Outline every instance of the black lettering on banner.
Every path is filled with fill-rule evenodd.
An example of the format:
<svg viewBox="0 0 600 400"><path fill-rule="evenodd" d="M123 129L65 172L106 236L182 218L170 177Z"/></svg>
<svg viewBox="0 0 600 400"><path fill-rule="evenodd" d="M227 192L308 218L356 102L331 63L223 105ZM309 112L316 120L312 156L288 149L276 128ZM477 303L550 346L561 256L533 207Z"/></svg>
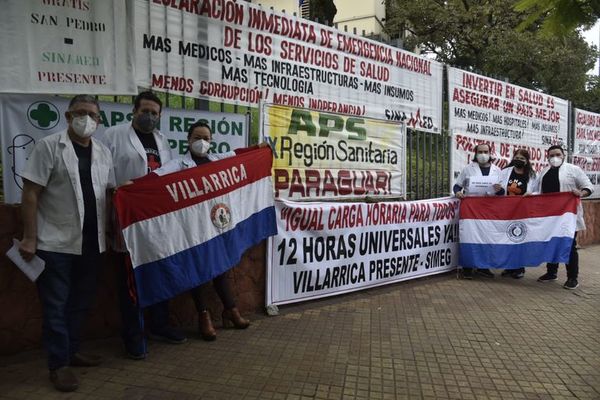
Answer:
<svg viewBox="0 0 600 400"><path fill-rule="evenodd" d="M314 292L350 285L356 285L366 281L366 276L364 262L332 266L323 270L318 269L312 270L302 270L293 272L293 289L295 294L310 292Z"/></svg>
<svg viewBox="0 0 600 400"><path fill-rule="evenodd" d="M303 264L309 263L352 258L354 254L355 248L356 234L350 234L347 239L344 235L337 236L307 236L303 237Z"/></svg>
<svg viewBox="0 0 600 400"><path fill-rule="evenodd" d="M401 256L374 260L370 260L369 265L369 281L393 278L393 277L413 272L417 272L420 258L420 253L405 256Z"/></svg>
<svg viewBox="0 0 600 400"><path fill-rule="evenodd" d="M279 251L280 255L279 265L283 266L288 265L294 265L297 263L297 259L295 255L297 248L297 242L295 238L291 238L287 242L285 237L277 247L278 251ZM288 256L287 260L285 260L286 242L290 246L291 250Z"/></svg>
<svg viewBox="0 0 600 400"><path fill-rule="evenodd" d="M431 251L426 254L425 267L427 269L431 269L441 267L446 267L451 265L452 256L450 248L445 248L447 249L443 249Z"/></svg>
<svg viewBox="0 0 600 400"><path fill-rule="evenodd" d="M459 234L459 225L455 223L453 224L444 225L444 243L454 243L458 242Z"/></svg>

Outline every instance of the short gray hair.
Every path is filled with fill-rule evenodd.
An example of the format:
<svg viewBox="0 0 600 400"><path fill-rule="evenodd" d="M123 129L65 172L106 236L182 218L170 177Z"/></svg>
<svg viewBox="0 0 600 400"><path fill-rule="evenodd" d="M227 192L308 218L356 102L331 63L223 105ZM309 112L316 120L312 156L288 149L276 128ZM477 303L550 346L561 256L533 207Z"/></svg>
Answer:
<svg viewBox="0 0 600 400"><path fill-rule="evenodd" d="M93 96L85 94L81 94L83 95L77 95L72 98L69 103L68 109L70 110L75 104L82 103L87 103L96 105L96 106L100 111L100 107L98 102L96 98Z"/></svg>

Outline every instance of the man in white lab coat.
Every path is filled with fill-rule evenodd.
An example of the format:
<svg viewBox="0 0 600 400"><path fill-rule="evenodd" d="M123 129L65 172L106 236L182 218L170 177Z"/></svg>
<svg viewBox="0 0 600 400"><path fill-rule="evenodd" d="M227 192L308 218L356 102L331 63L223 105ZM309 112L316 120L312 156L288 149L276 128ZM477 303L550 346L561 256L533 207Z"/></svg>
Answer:
<svg viewBox="0 0 600 400"><path fill-rule="evenodd" d="M162 109L162 102L154 93L147 91L139 94L134 101L133 117L132 122L109 128L101 139L111 151L115 165L115 174L117 186L125 184L133 179L141 177L158 168L171 159L170 148L164 135L157 129ZM145 359L147 351L143 325L143 313L132 301L129 290L132 285L131 261L124 247L119 233L113 236L112 246L119 256L119 297L122 320L122 334L127 354L131 359ZM169 319L168 300L149 307L149 336L174 344L184 343L187 339L183 334L174 328L169 326Z"/></svg>

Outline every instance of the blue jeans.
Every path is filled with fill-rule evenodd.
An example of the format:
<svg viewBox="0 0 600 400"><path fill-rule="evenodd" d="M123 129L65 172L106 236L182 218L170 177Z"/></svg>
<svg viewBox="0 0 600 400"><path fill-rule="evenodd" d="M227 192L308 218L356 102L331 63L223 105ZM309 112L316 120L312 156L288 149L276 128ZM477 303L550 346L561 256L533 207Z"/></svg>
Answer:
<svg viewBox="0 0 600 400"><path fill-rule="evenodd" d="M97 286L97 279L101 258L100 252L91 252L84 255L76 255L38 250L37 255L45 261L45 269L38 279L37 284L43 315L43 340L48 353L48 368L52 370L69 365L71 356L79 351L81 330L86 317L95 297Z"/></svg>
<svg viewBox="0 0 600 400"><path fill-rule="evenodd" d="M121 334L126 350L135 355L147 353L147 345L144 330L144 324L143 311L132 299L129 286L132 282L127 275L132 274L130 261L128 259L129 255L125 253L117 253L118 260L117 265L118 292L122 329ZM149 313L149 324L150 331L160 331L168 326L169 320L169 315L168 300L148 307Z"/></svg>

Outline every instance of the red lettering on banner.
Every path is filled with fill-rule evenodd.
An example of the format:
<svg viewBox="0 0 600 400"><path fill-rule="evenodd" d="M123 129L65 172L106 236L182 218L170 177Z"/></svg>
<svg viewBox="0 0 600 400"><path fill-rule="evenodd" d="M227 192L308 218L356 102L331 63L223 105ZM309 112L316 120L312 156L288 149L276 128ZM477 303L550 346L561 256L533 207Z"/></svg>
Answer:
<svg viewBox="0 0 600 400"><path fill-rule="evenodd" d="M328 221L328 229L343 229L363 226L364 222L363 220L362 209L359 204L353 204L351 205L345 205L340 207L332 206L330 209Z"/></svg>
<svg viewBox="0 0 600 400"><path fill-rule="evenodd" d="M600 127L600 114L586 114L588 113L577 112L576 119L577 124L581 125L585 125L595 127Z"/></svg>
<svg viewBox="0 0 600 400"><path fill-rule="evenodd" d="M384 66L380 66L373 63L369 63L362 61L359 64L360 75L364 77L370 78L375 80L387 82L390 77L390 73L388 68Z"/></svg>
<svg viewBox="0 0 600 400"><path fill-rule="evenodd" d="M156 88L179 91L190 93L194 90L194 83L193 79L189 78L180 77L167 75L160 75L152 74L152 87Z"/></svg>
<svg viewBox="0 0 600 400"><path fill-rule="evenodd" d="M334 112L342 114L351 115L361 116L365 115L366 109L364 105L360 106L349 104L323 100L319 99L309 98L309 106L308 108L321 111Z"/></svg>
<svg viewBox="0 0 600 400"><path fill-rule="evenodd" d="M408 207L402 203L375 203L373 204L367 204L367 212L366 225L376 225L397 224L406 223L407 219L407 211Z"/></svg>
<svg viewBox="0 0 600 400"><path fill-rule="evenodd" d="M543 96L542 94L527 90L527 89L520 88L518 91L518 100L521 102L529 103L530 104L540 106L544 106L544 101Z"/></svg>
<svg viewBox="0 0 600 400"><path fill-rule="evenodd" d="M380 170L375 171L369 170L340 170L336 171L311 169L300 170L296 169L289 170L285 169L274 169L274 176L275 196L289 198L303 198L301 199L337 196L387 195L391 194L391 172Z"/></svg>
<svg viewBox="0 0 600 400"><path fill-rule="evenodd" d="M411 203L410 208L409 218L409 222L418 222L429 221L431 216L431 209L429 203Z"/></svg>
<svg viewBox="0 0 600 400"><path fill-rule="evenodd" d="M75 84L98 85L107 85L106 75L89 74L85 74L69 72L54 72L38 71L37 73L39 82L67 83Z"/></svg>
<svg viewBox="0 0 600 400"><path fill-rule="evenodd" d="M478 93L474 93L464 89L459 88L455 88L453 94L453 101L481 108L484 108L498 111L500 104L500 99L495 97L491 97L487 95Z"/></svg>
<svg viewBox="0 0 600 400"><path fill-rule="evenodd" d="M273 93L273 103L279 105L284 105L288 106L305 108L304 103L304 97L302 96L289 95L285 94Z"/></svg>
<svg viewBox="0 0 600 400"><path fill-rule="evenodd" d="M281 48L280 57L283 59L297 62L303 64L310 64L319 67L338 70L339 65L339 60L338 55L319 48L308 47L298 43L289 42L285 40L281 40Z"/></svg>
<svg viewBox="0 0 600 400"><path fill-rule="evenodd" d="M323 208L302 208L304 207L292 208L286 207L281 210L281 219L285 220L286 231L294 231L298 230L305 231L313 230L316 231L324 229L323 218Z"/></svg>
<svg viewBox="0 0 600 400"><path fill-rule="evenodd" d="M249 18L248 27L254 29L267 33L283 36L288 38L313 44L316 44L317 40L316 32L313 25L305 21L278 15L257 8L249 7Z"/></svg>
<svg viewBox="0 0 600 400"><path fill-rule="evenodd" d="M185 12L208 17L213 19L220 20L240 25L243 23L244 13L243 5L237 3L233 0L153 0L153 3Z"/></svg>
<svg viewBox="0 0 600 400"><path fill-rule="evenodd" d="M431 203L434 209L433 214L432 220L436 221L443 220L452 220L456 217L458 208L459 206L459 202L455 202L451 203Z"/></svg>
<svg viewBox="0 0 600 400"><path fill-rule="evenodd" d="M482 139L477 139L457 134L456 137L456 150L462 150L466 152L473 152L476 145L481 144L488 144L490 147L490 154L495 155L496 153L496 144L488 140Z"/></svg>
<svg viewBox="0 0 600 400"><path fill-rule="evenodd" d="M264 94L258 87L252 88L240 87L216 82L202 81L201 80L199 93L204 96L207 96L252 103L258 103L263 98L268 97L268 89L265 89Z"/></svg>
<svg viewBox="0 0 600 400"><path fill-rule="evenodd" d="M502 94L503 87L502 83L492 79L482 76L463 73L462 85L466 88L479 92L490 94L494 96L501 96Z"/></svg>

